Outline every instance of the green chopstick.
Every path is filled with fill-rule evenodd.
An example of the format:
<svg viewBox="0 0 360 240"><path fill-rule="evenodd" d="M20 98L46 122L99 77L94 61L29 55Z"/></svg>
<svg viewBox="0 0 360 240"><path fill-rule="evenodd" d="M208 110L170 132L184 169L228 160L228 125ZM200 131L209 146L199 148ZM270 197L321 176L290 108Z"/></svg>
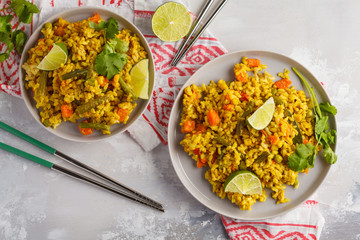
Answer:
<svg viewBox="0 0 360 240"><path fill-rule="evenodd" d="M110 191L126 197L133 200L144 204L152 207L160 211L164 211L163 206L159 203L122 184L100 172L83 163L74 159L59 151L35 139L8 125L1 121L0 122L0 128L24 140L53 155L58 157L103 179L116 186L122 188L119 190L114 188L80 174L38 157L30 154L1 142L0 143L0 148L7 151L15 154L24 158L32 161L51 169L56 170L65 174L92 184L103 188Z"/></svg>

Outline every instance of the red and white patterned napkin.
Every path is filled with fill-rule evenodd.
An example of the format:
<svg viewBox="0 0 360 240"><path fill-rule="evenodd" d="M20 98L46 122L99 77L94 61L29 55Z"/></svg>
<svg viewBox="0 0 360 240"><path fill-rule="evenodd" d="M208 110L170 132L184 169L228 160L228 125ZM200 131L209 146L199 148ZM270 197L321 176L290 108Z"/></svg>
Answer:
<svg viewBox="0 0 360 240"><path fill-rule="evenodd" d="M220 42L207 31L202 35L182 60L176 67L171 67L170 63L181 42L169 43L160 41L151 30L151 18L156 8L168 0L154 0L150 1L142 0L64 0L60 1L50 0L30 0L40 8L40 13L36 14L31 24L25 26L21 23L20 28L30 35L37 26L55 13L71 8L86 6L103 6L121 15L131 21L142 31L150 46L154 59L156 74L153 96L147 109L143 115L129 130L130 135L148 152L161 143L167 144L167 127L171 109L177 94L181 87L196 70L209 61L227 52ZM313 200L309 200L300 207L282 216L262 221L241 221L222 216L222 221L230 239L318 239L325 220L318 211L318 203ZM0 90L14 96L21 97L18 72L19 68L20 56L13 52L5 62L0 64ZM0 1L0 9L9 4L10 0ZM4 49L4 45L0 44L0 53ZM13 18L13 25L17 24L17 19ZM190 3L183 1L177 1L186 5ZM2 10L1 14L6 13Z"/></svg>

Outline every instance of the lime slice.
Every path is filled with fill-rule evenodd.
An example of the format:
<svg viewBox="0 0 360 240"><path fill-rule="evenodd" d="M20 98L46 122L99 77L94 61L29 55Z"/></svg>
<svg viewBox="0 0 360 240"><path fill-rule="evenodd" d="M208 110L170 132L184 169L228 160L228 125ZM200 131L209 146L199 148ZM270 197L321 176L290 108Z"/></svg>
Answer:
<svg viewBox="0 0 360 240"><path fill-rule="evenodd" d="M149 60L147 59L143 59L133 66L133 67L130 72L131 81L131 85L136 96L143 99L148 99L149 97L149 92L148 94L149 89L148 68Z"/></svg>
<svg viewBox="0 0 360 240"><path fill-rule="evenodd" d="M275 105L273 97L271 97L259 108L248 118L248 122L253 128L257 130L261 130L265 128L271 121L273 117L275 110Z"/></svg>
<svg viewBox="0 0 360 240"><path fill-rule="evenodd" d="M260 179L253 173L249 171L244 170L240 170L233 173L228 176L225 182L224 189L225 187L225 192L241 193L242 194L247 195L258 194L262 194L262 187Z"/></svg>
<svg viewBox="0 0 360 240"><path fill-rule="evenodd" d="M177 41L184 37L188 32L191 26L192 21L191 16L189 12L185 6L179 3L173 2L167 2L156 9L156 10L152 18L152 29L155 35L159 38L164 41L171 42Z"/></svg>
<svg viewBox="0 0 360 240"><path fill-rule="evenodd" d="M55 43L50 51L43 59L39 64L37 68L41 70L49 71L58 69L61 65L61 64L65 64L67 60L68 52L66 45L63 43Z"/></svg>

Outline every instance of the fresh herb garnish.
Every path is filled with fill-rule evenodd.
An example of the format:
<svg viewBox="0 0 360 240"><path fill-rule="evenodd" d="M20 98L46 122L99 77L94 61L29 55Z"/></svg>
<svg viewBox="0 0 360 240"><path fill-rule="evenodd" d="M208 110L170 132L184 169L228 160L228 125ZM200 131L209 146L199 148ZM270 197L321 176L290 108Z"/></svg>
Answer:
<svg viewBox="0 0 360 240"><path fill-rule="evenodd" d="M105 44L102 52L96 57L94 67L95 71L99 74L104 76L108 79L112 79L114 75L118 74L123 68L127 61L127 55L125 54L128 50L128 46L126 42L114 37L119 33L119 29L117 21L113 18L110 18L107 22L101 21L97 24L94 22L89 22L89 26L97 30L104 30L104 34Z"/></svg>
<svg viewBox="0 0 360 240"><path fill-rule="evenodd" d="M314 90L307 81L297 69L293 67L293 70L298 76L304 85L308 92L312 103L314 115L315 125L315 137L317 141L316 147L309 143L305 144L299 144L293 154L289 156L288 161L288 166L295 171L301 171L309 167L311 168L314 167L314 163L316 155L316 148L319 144L323 146L323 156L326 162L330 164L334 164L337 160L337 156L334 152L330 146L330 144L334 144L336 141L336 130L329 128L328 122L328 118L327 114L335 115L337 112L336 108L328 102L319 104Z"/></svg>
<svg viewBox="0 0 360 240"><path fill-rule="evenodd" d="M12 26L10 22L12 19L12 15L4 15L0 17L0 42L4 43L7 46L4 52L0 53L0 63L6 60L14 49L20 54L22 53L24 45L27 39L26 33L22 30L18 29L19 25L17 25L15 30L12 32ZM15 13L19 19L19 22L22 22L26 24L30 24L34 15L32 14L40 12L37 6L25 0L12 0L9 6L3 9L0 9L0 11L8 9L12 9Z"/></svg>

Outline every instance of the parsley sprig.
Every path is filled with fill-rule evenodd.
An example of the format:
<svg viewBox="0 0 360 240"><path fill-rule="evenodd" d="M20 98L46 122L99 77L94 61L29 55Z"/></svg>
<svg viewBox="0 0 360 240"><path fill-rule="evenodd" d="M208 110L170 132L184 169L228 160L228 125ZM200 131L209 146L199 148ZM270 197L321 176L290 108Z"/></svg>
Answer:
<svg viewBox="0 0 360 240"><path fill-rule="evenodd" d="M89 22L89 26L97 30L104 30L104 34L105 44L102 52L96 57L95 61L94 68L97 73L101 75L106 76L107 79L111 79L115 75L119 73L123 68L127 61L127 57L126 53L129 49L127 43L118 38L114 37L119 33L119 29L117 21L113 18L109 18L107 22L101 21L98 23L93 22Z"/></svg>
<svg viewBox="0 0 360 240"><path fill-rule="evenodd" d="M18 28L20 24L18 24L13 32L11 22L13 16L9 15L2 15L0 18L0 42L4 43L7 46L4 52L0 53L0 63L6 60L14 49L20 54L22 53L27 37L24 31ZM25 0L12 0L9 6L0 10L0 12L8 9L12 9L18 18L20 23L21 22L26 24L30 24L32 20L34 12L38 14L39 10L36 5L29 2Z"/></svg>
<svg viewBox="0 0 360 240"><path fill-rule="evenodd" d="M337 109L332 105L328 102L319 104L314 90L303 76L297 69L293 67L293 70L301 80L309 94L312 103L314 115L315 125L315 136L317 143L315 146L310 143L304 144L299 144L296 149L294 153L289 156L288 161L288 166L295 171L301 171L309 167L313 169L316 155L316 149L319 144L323 147L323 156L326 162L330 164L334 164L337 160L337 156L332 149L330 145L335 144L336 140L336 130L330 128L328 122L328 114L336 115Z"/></svg>

